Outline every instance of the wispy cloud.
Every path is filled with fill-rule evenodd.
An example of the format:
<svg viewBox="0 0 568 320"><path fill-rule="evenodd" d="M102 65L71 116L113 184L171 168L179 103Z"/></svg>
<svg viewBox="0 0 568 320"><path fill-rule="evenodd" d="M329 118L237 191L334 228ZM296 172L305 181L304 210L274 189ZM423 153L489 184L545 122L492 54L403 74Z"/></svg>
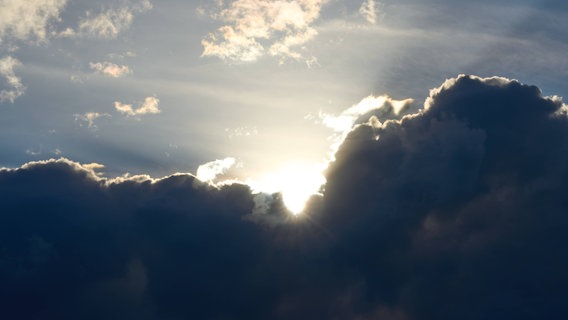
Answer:
<svg viewBox="0 0 568 320"><path fill-rule="evenodd" d="M365 0L362 4L359 10L359 12L365 19L368 23L373 24L377 24L378 21L380 16L380 12L379 8L382 5L375 0Z"/></svg>
<svg viewBox="0 0 568 320"><path fill-rule="evenodd" d="M80 122L81 126L86 125L90 128L96 129L97 125L95 124L95 120L102 117L110 117L112 116L106 113L90 112L88 112L84 114L75 114L74 116L76 121Z"/></svg>
<svg viewBox="0 0 568 320"><path fill-rule="evenodd" d="M22 83L20 78L16 76L14 69L21 64L18 60L10 56L0 59L0 77L4 78L7 85L8 89L4 89L0 90L0 103L7 101L13 103L15 99L24 94L25 88Z"/></svg>
<svg viewBox="0 0 568 320"><path fill-rule="evenodd" d="M131 73L131 69L125 65L120 65L104 61L106 62L95 62L97 63L90 62L90 68L103 75L112 77L117 78L126 74Z"/></svg>
<svg viewBox="0 0 568 320"><path fill-rule="evenodd" d="M114 106L117 111L128 116L140 116L150 114L157 114L161 112L159 108L159 99L155 97L149 96L151 97L146 97L144 101L138 108L134 108L132 104L127 104L116 101L114 102Z"/></svg>
<svg viewBox="0 0 568 320"><path fill-rule="evenodd" d="M61 10L66 6L67 0L4 0L0 2L0 44L8 36L21 40L25 40L33 38L42 41L46 40L48 34L50 20L58 20Z"/></svg>
<svg viewBox="0 0 568 320"><path fill-rule="evenodd" d="M66 29L60 36L66 37L79 36L77 35L111 39L115 38L122 32L130 27L134 19L135 15L149 10L153 7L150 1L146 0L141 0L116 9L109 9L94 16L91 12L87 12L86 17L79 22L78 32L71 29Z"/></svg>
<svg viewBox="0 0 568 320"><path fill-rule="evenodd" d="M209 34L201 41L204 49L202 56L215 56L225 60L247 62L254 61L265 54L287 58L300 59L304 56L297 50L315 36L317 32L312 25L319 16L321 8L326 0L282 0L278 1L260 0L236 0L227 5L220 3L216 11L210 16L214 19L222 21L226 24L222 26L215 32Z"/></svg>

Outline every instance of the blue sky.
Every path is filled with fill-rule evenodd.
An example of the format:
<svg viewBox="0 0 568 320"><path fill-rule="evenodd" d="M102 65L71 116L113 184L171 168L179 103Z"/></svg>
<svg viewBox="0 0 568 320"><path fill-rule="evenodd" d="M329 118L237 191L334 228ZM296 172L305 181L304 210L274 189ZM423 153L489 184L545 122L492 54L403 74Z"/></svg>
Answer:
<svg viewBox="0 0 568 320"><path fill-rule="evenodd" d="M37 0L2 2L0 29L0 87L3 93L0 108L0 166L14 167L33 160L64 157L85 163L105 164L107 174L146 173L157 176L180 172L195 172L201 164L231 156L237 160L240 178L256 178L292 163L316 164L326 160L334 132L321 123L322 115L337 115L371 95L386 95L399 100L409 98L415 99L414 108L419 108L431 88L460 73L488 76L499 75L537 85L548 95L563 95L568 89L563 81L568 68L565 57L567 38L566 6L559 1L487 1L472 3L465 1L340 1L332 0L246 1L164 1L132 0L110 1Z"/></svg>

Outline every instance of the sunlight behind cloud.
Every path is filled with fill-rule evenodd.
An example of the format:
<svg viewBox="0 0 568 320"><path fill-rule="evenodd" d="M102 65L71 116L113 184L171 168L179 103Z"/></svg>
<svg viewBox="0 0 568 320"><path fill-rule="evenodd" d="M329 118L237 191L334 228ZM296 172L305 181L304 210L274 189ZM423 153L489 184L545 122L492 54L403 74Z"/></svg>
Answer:
<svg viewBox="0 0 568 320"><path fill-rule="evenodd" d="M322 173L324 168L323 164L292 163L264 175L259 180L248 180L247 184L257 192L272 193L278 192L282 194L284 205L295 215L300 214L305 208L307 202L311 196L320 194L320 189L327 182Z"/></svg>

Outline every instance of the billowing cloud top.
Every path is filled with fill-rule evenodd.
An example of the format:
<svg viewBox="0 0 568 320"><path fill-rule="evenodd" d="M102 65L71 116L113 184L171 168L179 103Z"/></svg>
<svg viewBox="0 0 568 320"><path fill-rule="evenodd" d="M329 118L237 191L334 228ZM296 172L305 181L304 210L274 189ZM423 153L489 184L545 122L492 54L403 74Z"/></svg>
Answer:
<svg viewBox="0 0 568 320"><path fill-rule="evenodd" d="M567 316L565 302L568 277L566 194L568 187L568 110L558 97L544 98L538 88L507 79L458 76L432 91L422 111L398 119L381 119L359 122L346 138L327 171L324 197L312 199L305 215L271 227L249 217L256 203L249 186L237 184L213 187L188 174L177 174L159 180L142 175L108 179L101 176L102 165L82 165L65 159L29 163L18 169L0 169L0 317L8 319L311 319L562 319ZM273 202L265 215L284 215L280 202Z"/></svg>

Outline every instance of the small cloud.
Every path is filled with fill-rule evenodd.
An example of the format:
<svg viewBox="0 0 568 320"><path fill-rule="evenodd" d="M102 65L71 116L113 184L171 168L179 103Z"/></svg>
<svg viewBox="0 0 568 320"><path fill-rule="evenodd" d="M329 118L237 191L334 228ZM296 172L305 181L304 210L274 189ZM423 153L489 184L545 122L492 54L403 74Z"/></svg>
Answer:
<svg viewBox="0 0 568 320"><path fill-rule="evenodd" d="M28 155L32 156L36 156L41 155L41 151L38 150L28 149L24 152Z"/></svg>
<svg viewBox="0 0 568 320"><path fill-rule="evenodd" d="M81 127L85 124L86 124L88 128L96 129L97 125L95 124L95 120L102 117L110 117L112 116L106 113L90 112L88 112L84 114L74 114L75 120L76 121L80 122Z"/></svg>
<svg viewBox="0 0 568 320"><path fill-rule="evenodd" d="M159 108L159 99L155 97L150 96L145 98L144 102L137 108L133 108L133 104L125 104L118 101L114 101L114 106L117 111L128 116L140 116L150 114L157 114L161 112Z"/></svg>
<svg viewBox="0 0 568 320"><path fill-rule="evenodd" d="M203 51L202 56L215 56L224 60L244 62L252 62L266 54L283 58L303 59L302 54L296 50L312 39L318 32L311 26L319 17L321 8L325 1L321 0L297 0L277 1L261 0L252 2L247 0L236 0L226 5L219 1L217 11L210 14L211 18L225 22L216 32L208 34L202 41ZM197 13L203 15L204 11L200 9Z"/></svg>
<svg viewBox="0 0 568 320"><path fill-rule="evenodd" d="M228 157L223 159L212 161L199 166L196 173L196 177L201 181L206 182L212 182L220 175L225 173L236 164L236 158Z"/></svg>
<svg viewBox="0 0 568 320"><path fill-rule="evenodd" d="M95 71L106 76L117 78L123 75L131 73L131 69L125 65L120 65L104 61L106 62L95 62L97 63L90 62L90 68Z"/></svg>
<svg viewBox="0 0 568 320"><path fill-rule="evenodd" d="M56 37L65 38L71 38L76 36L76 32L74 29L70 28L66 28L66 29L60 32L55 35Z"/></svg>
<svg viewBox="0 0 568 320"><path fill-rule="evenodd" d="M144 0L134 5L126 6L116 9L110 9L95 16L91 17L91 13L87 11L87 17L79 22L79 34L94 37L112 39L117 37L119 33L129 28L133 21L135 14L141 13L152 9L152 5L149 0Z"/></svg>
<svg viewBox="0 0 568 320"><path fill-rule="evenodd" d="M258 130L256 126L252 127L242 126L244 127L230 128L225 128L225 131L228 135L228 139L232 139L236 137L249 137L253 136L258 135Z"/></svg>
<svg viewBox="0 0 568 320"><path fill-rule="evenodd" d="M10 56L0 59L0 77L4 79L9 89L2 89L0 92L0 103L7 101L12 103L25 92L25 87L22 83L20 78L15 75L15 68L21 65L20 61Z"/></svg>
<svg viewBox="0 0 568 320"><path fill-rule="evenodd" d="M362 4L359 10L359 12L365 19L368 23L373 24L377 24L380 17L380 10L379 10L382 5L375 0L365 0Z"/></svg>

